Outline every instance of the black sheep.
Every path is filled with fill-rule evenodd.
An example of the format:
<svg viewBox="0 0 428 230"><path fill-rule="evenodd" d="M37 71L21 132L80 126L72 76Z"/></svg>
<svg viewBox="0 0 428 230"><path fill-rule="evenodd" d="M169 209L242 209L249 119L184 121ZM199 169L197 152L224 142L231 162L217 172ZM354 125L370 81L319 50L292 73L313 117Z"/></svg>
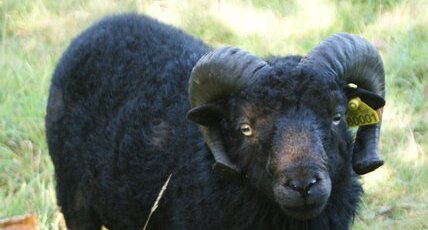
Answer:
<svg viewBox="0 0 428 230"><path fill-rule="evenodd" d="M383 105L383 65L377 53L369 43L356 35L337 34L324 41L307 56L274 57L264 61L238 48L228 47L214 50L179 30L143 16L123 15L104 19L74 39L60 60L53 76L47 110L46 126L49 151L55 167L58 201L69 229L99 229L103 225L110 229L142 229L160 189L171 173L171 180L156 211L150 218L148 229L348 229L354 217L362 191L355 172L362 174L373 170L382 164L376 153L380 124L360 127L354 144L344 117L347 110L348 100L357 96L376 110ZM359 88L347 87L348 83L355 83Z"/></svg>

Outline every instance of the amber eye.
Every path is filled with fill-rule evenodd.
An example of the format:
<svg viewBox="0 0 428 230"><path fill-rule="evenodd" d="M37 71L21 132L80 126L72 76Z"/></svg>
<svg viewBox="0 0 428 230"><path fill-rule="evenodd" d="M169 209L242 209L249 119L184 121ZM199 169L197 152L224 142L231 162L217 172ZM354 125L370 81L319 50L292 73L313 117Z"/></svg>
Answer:
<svg viewBox="0 0 428 230"><path fill-rule="evenodd" d="M340 113L336 113L333 117L332 121L333 125L339 125L339 124L341 121L342 117Z"/></svg>
<svg viewBox="0 0 428 230"><path fill-rule="evenodd" d="M240 129L243 135L248 136L252 136L253 132L251 127L249 126L251 125L245 124L241 124Z"/></svg>

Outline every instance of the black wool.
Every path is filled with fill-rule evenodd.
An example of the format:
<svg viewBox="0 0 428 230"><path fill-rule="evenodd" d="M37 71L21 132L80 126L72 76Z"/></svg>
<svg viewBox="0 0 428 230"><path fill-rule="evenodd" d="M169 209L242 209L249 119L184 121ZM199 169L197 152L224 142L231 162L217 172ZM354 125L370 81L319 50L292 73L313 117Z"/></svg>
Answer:
<svg viewBox="0 0 428 230"><path fill-rule="evenodd" d="M317 127L325 133L322 145L337 149L338 154L328 156L329 172L332 182L332 191L325 208L317 217L305 220L299 220L289 216L270 198L251 184L245 177L233 179L220 177L212 171L213 158L197 126L185 117L190 108L188 96L188 80L194 65L203 55L212 50L209 46L177 29L147 17L129 14L109 17L97 23L74 39L59 61L52 78L46 118L46 127L49 151L54 164L57 189L57 198L69 229L99 229L103 225L110 229L142 229L160 189L171 173L172 177L156 211L149 221L148 229L348 229L353 220L362 191L351 165L352 139L344 125L330 131L322 121ZM311 106L306 97L323 97L329 100L323 91L330 90L332 86L307 76L298 77L299 73L293 70L301 57L293 56L282 58L272 58L267 61L275 69L275 75L261 79L226 103L227 108L241 107L243 101L251 101L250 108L266 106L266 111L254 112L262 115L271 111L281 114L284 105L303 103L309 108L320 107L320 117L327 113L321 105ZM232 112L221 123L225 138L229 138L226 144L227 149L233 149L235 126L238 119ZM243 157L238 154L230 157L244 167L259 162L257 154L249 154ZM265 174L253 167L251 173L261 175L257 180L264 180ZM307 81L317 82L317 87Z"/></svg>

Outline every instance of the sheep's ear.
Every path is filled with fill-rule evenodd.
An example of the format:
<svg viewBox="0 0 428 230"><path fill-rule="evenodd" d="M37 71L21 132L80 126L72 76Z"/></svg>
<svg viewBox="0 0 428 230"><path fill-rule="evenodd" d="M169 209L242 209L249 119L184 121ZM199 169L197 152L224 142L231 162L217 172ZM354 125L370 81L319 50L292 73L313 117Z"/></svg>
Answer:
<svg viewBox="0 0 428 230"><path fill-rule="evenodd" d="M348 99L352 99L356 97L360 97L362 101L368 105L373 109L376 110L383 107L385 105L385 101L384 98L375 93L369 91L362 88L357 87L351 84L346 87L345 91Z"/></svg>
<svg viewBox="0 0 428 230"><path fill-rule="evenodd" d="M193 108L187 112L187 119L188 119L200 125L207 126L209 126L220 121L225 111L224 104L219 102L215 102L213 103L209 103L198 106Z"/></svg>

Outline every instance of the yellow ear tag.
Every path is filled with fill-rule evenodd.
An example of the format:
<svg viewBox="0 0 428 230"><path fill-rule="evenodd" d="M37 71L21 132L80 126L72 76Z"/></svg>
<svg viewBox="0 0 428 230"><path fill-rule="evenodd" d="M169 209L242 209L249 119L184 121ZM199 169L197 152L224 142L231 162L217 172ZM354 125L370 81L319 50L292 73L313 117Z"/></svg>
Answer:
<svg viewBox="0 0 428 230"><path fill-rule="evenodd" d="M361 126L375 124L379 122L379 117L376 111L372 109L369 105L365 104L359 97L358 97L351 99L348 103L348 111L346 114L346 120L348 124L349 127Z"/></svg>

